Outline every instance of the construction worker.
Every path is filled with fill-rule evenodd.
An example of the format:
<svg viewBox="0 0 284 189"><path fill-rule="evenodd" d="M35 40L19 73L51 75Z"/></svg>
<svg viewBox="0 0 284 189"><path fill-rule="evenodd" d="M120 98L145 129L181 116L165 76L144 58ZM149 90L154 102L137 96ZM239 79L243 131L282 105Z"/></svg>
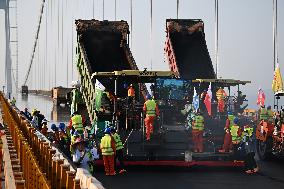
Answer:
<svg viewBox="0 0 284 189"><path fill-rule="evenodd" d="M245 172L249 174L253 173L258 172L258 167L255 160L255 149L253 139L253 127L250 127L249 125L245 125L242 134L241 148L243 148L245 153L245 159L244 157L245 167Z"/></svg>
<svg viewBox="0 0 284 189"><path fill-rule="evenodd" d="M80 137L78 138L77 138L73 145L75 149L74 154L73 152L72 158L74 163L81 168L87 169L93 176L94 174L94 170L95 160L99 158L99 156L97 152L97 149L93 147L91 148L87 145L86 141L85 141Z"/></svg>
<svg viewBox="0 0 284 189"><path fill-rule="evenodd" d="M221 87L217 90L216 95L218 103L218 111L219 113L223 113L225 108L225 97L227 97L227 95L223 88Z"/></svg>
<svg viewBox="0 0 284 189"><path fill-rule="evenodd" d="M267 111L268 110L266 110L264 105L262 105L259 111L259 121L267 121L267 116L268 118Z"/></svg>
<svg viewBox="0 0 284 189"><path fill-rule="evenodd" d="M47 136L48 132L48 130L47 126L48 120L44 119L43 121L42 119L41 128L41 133L45 136Z"/></svg>
<svg viewBox="0 0 284 189"><path fill-rule="evenodd" d="M242 139L241 137L242 133L242 131L238 124L239 121L238 118L235 118L233 121L234 124L231 126L230 131L232 137L232 141L233 147L234 152L236 152L239 144Z"/></svg>
<svg viewBox="0 0 284 189"><path fill-rule="evenodd" d="M70 140L69 136L68 136L66 131L66 127L64 123L59 123L59 127L58 125L59 131L59 145L63 153L64 152L69 158L70 156Z"/></svg>
<svg viewBox="0 0 284 189"><path fill-rule="evenodd" d="M59 132L58 127L54 124L51 125L51 129L53 132L53 140L52 138L53 142L52 140L53 144L58 145L59 143Z"/></svg>
<svg viewBox="0 0 284 189"><path fill-rule="evenodd" d="M75 131L79 132L77 133L83 136L84 129L83 124L82 116L77 112L79 111L75 111L72 115L71 120L70 118L69 126L71 126L74 130Z"/></svg>
<svg viewBox="0 0 284 189"><path fill-rule="evenodd" d="M274 120L273 118L274 114L275 113L271 110L271 106L268 106L267 109L267 118L268 122L272 124Z"/></svg>
<svg viewBox="0 0 284 189"><path fill-rule="evenodd" d="M102 153L104 164L105 169L105 173L107 176L110 175L114 175L116 174L114 168L114 158L116 150L115 145L115 141L111 136L111 129L107 127L104 131L105 135L103 136L101 140L100 147Z"/></svg>
<svg viewBox="0 0 284 189"><path fill-rule="evenodd" d="M153 134L153 124L156 117L157 116L159 116L159 110L157 105L154 99L152 99L151 95L147 95L147 100L144 104L143 110L146 114L146 116L144 120L145 121L146 133L146 140L150 141L150 135Z"/></svg>
<svg viewBox="0 0 284 189"><path fill-rule="evenodd" d="M14 106L16 105L16 100L14 96L11 101L11 105Z"/></svg>
<svg viewBox="0 0 284 189"><path fill-rule="evenodd" d="M32 120L32 116L30 112L29 113L28 108L25 108L23 112L24 116L29 120L31 121Z"/></svg>
<svg viewBox="0 0 284 189"><path fill-rule="evenodd" d="M129 105L133 105L134 104L135 96L135 89L131 83L130 86L128 88L128 103Z"/></svg>
<svg viewBox="0 0 284 189"><path fill-rule="evenodd" d="M116 160L117 158L120 163L120 166L121 168L119 172L121 174L125 172L126 172L123 159L123 147L124 149L122 142L120 138L120 135L116 132L115 128L111 128L111 134L113 138L115 141L116 153L114 161L115 168L116 166Z"/></svg>
<svg viewBox="0 0 284 189"><path fill-rule="evenodd" d="M225 127L224 128L225 133L224 137L224 141L223 146L221 150L218 151L221 152L229 152L231 150L232 146L232 138L230 130L231 128L234 124L234 120L236 117L231 113L233 112L228 112L228 114Z"/></svg>
<svg viewBox="0 0 284 189"><path fill-rule="evenodd" d="M33 109L31 114L32 116L32 121L31 122L33 126L37 129L39 128L39 120L38 115L39 111L37 109Z"/></svg>
<svg viewBox="0 0 284 189"><path fill-rule="evenodd" d="M192 130L192 138L194 146L194 152L198 152L202 153L203 151L203 141L204 123L204 118L198 109L197 114L194 118Z"/></svg>

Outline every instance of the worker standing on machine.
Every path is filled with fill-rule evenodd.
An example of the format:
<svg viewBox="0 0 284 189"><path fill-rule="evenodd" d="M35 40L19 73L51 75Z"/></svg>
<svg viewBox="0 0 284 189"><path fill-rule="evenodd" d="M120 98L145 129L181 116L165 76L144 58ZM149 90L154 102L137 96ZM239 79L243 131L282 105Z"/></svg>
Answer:
<svg viewBox="0 0 284 189"><path fill-rule="evenodd" d="M128 86L128 104L129 106L133 106L134 105L135 97L135 87L134 89L133 84L130 84L129 88Z"/></svg>
<svg viewBox="0 0 284 189"><path fill-rule="evenodd" d="M224 113L225 107L225 97L227 97L227 95L223 88L221 87L217 90L216 95L218 103L218 112L220 113Z"/></svg>
<svg viewBox="0 0 284 189"><path fill-rule="evenodd" d="M232 140L231 131L230 133L231 128L234 124L234 120L236 117L231 113L233 112L228 112L228 114L225 127L224 128L225 133L224 137L224 141L223 146L221 150L218 151L221 152L229 152L232 148Z"/></svg>
<svg viewBox="0 0 284 189"><path fill-rule="evenodd" d="M147 100L144 104L143 110L146 114L146 116L144 120L145 121L146 133L146 140L149 141L150 139L151 134L153 134L153 130L154 130L153 126L156 116L159 116L159 110L157 105L154 99L152 99L151 95L147 95Z"/></svg>

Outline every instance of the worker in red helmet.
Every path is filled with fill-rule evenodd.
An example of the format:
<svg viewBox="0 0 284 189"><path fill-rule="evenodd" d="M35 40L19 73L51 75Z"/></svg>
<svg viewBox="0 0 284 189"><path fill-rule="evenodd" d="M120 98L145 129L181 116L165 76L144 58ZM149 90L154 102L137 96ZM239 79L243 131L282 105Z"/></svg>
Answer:
<svg viewBox="0 0 284 189"><path fill-rule="evenodd" d="M198 152L202 153L203 151L203 142L204 124L204 118L199 110L198 112L197 110L197 114L194 118L192 130L192 138L194 146L194 152Z"/></svg>
<svg viewBox="0 0 284 189"><path fill-rule="evenodd" d="M147 100L144 104L143 110L146 114L146 116L144 120L145 121L146 133L146 140L149 141L150 139L151 134L153 134L153 127L154 121L157 115L158 117L159 115L159 110L157 105L155 101L152 97L151 95L147 95Z"/></svg>

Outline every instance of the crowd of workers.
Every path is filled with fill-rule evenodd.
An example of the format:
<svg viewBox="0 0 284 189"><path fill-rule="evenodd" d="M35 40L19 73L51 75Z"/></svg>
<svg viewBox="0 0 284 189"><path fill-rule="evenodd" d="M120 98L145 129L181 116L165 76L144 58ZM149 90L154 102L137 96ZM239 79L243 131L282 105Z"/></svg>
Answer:
<svg viewBox="0 0 284 189"><path fill-rule="evenodd" d="M104 131L104 135L99 143L99 147L95 142L94 137L91 133L90 128L86 127L84 117L77 112L76 103L72 104L71 109L72 113L68 127L64 123L60 123L58 127L54 124L51 124L52 136L51 138L54 144L68 157L72 159L74 163L88 169L92 173L94 173L95 160L99 159L99 151L102 156L105 168L106 175L115 175L117 170L116 163L116 159L118 159L120 163L119 173L123 173L126 172L123 160L123 144L118 133L116 132L115 128L110 127L106 127ZM218 151L222 153L231 152L242 154L245 160L246 168L246 173L254 173L258 171L258 168L254 159L253 134L253 128L249 125L240 126L238 117L229 112L228 113L226 123L224 130L224 143L222 148ZM204 152L203 142L204 140L204 131L206 126L204 117L201 110L198 108L192 117L192 113L189 120L188 119L191 130L193 145L193 151L196 153L200 153ZM145 124L146 141L150 140L154 130L154 121L160 114L157 103L151 95L147 95L147 99L144 104L143 109L145 116L144 122ZM29 119L34 127L42 132L45 136L50 137L47 125L48 122L38 109L33 109L30 114L27 108L21 113ZM221 88L215 93L218 101L218 108L220 112L224 112L224 98L226 94L224 90ZM266 109L262 107L259 113L259 120L271 120L273 113L270 106ZM135 90L132 84L128 88L128 104L133 105L135 102ZM75 102L76 91L73 92L73 99ZM191 109L190 105L187 109Z"/></svg>

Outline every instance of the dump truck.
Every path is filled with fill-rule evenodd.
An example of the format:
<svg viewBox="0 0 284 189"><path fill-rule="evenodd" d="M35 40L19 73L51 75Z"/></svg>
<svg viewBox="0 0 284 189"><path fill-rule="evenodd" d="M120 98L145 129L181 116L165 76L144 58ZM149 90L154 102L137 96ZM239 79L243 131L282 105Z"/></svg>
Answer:
<svg viewBox="0 0 284 189"><path fill-rule="evenodd" d="M83 95L90 119L96 128L96 137L102 136L104 127L115 126L122 137L125 149L125 158L129 164L152 165L165 165L186 166L209 163L208 161L196 162L200 160L222 160L226 161L224 165L233 164L234 154L230 153L217 153L223 142L225 120L226 115L221 116L215 113L211 116L205 115L209 125L205 133L205 144L206 148L204 153L193 153L192 148L192 138L190 130L187 126L187 113L183 113L186 105L191 104L195 87L199 96L211 83L213 95L219 87L228 87L229 92L232 86L241 86L251 82L229 79L216 79L211 60L207 49L203 27L203 22L199 20L167 20L167 35L165 51L168 56L170 71L158 71L139 70L129 48L129 27L126 21L76 20L77 38L77 68L79 72ZM156 120L154 135L150 142L146 142L145 137L143 106L146 94L150 94L144 84L149 82L151 91L161 110L161 116ZM134 105L130 106L127 100L127 88L130 84L134 85L136 93ZM229 94L228 110L236 109L234 96ZM170 22L180 28L171 27ZM215 106L213 98L212 103L213 111Z"/></svg>
<svg viewBox="0 0 284 189"><path fill-rule="evenodd" d="M72 91L72 88L67 88L60 86L58 87L53 87L51 91L51 96L53 100L54 105L57 105L58 106L63 103L64 104L66 104L70 102L71 101L70 96L71 95L67 95Z"/></svg>
<svg viewBox="0 0 284 189"><path fill-rule="evenodd" d="M22 87L21 93L22 91L22 95L28 95L28 86L24 85Z"/></svg>

